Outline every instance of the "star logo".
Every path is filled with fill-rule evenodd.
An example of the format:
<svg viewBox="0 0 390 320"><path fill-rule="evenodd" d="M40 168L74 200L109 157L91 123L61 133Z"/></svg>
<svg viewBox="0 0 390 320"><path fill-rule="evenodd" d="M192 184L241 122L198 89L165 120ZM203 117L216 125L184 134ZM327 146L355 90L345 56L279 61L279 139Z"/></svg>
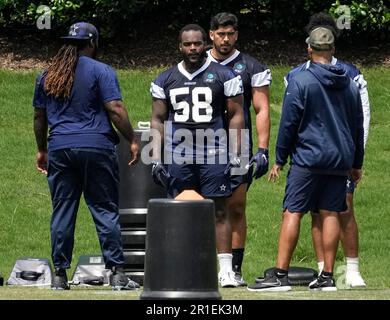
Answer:
<svg viewBox="0 0 390 320"><path fill-rule="evenodd" d="M72 26L69 32L69 35L73 36L77 36L77 34L76 30L80 28L80 27L75 25L73 26Z"/></svg>
<svg viewBox="0 0 390 320"><path fill-rule="evenodd" d="M220 187L220 191L225 192L226 190L226 185L222 184Z"/></svg>

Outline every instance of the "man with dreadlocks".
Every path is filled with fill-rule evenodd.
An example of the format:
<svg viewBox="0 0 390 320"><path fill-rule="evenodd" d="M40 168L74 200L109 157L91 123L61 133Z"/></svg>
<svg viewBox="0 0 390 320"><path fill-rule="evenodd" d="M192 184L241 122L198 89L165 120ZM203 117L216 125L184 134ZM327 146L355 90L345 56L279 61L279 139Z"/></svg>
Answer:
<svg viewBox="0 0 390 320"><path fill-rule="evenodd" d="M35 108L34 117L34 129L38 150L36 164L37 170L47 175L53 207L51 223L51 234L52 256L55 272L52 282L52 289L69 289L66 271L70 267L74 242L75 221L82 192L94 220L106 268L111 270L110 284L114 290L126 289L131 290L139 288L138 284L127 277L123 271L124 260L118 213L118 165L115 145L120 141L111 121L129 143L133 164L138 154L138 146L134 139L133 129L129 121L127 112L123 103L116 73L108 66L95 60L98 44L98 31L93 25L83 22L72 25L67 36L63 37L65 43L60 49L47 70L37 77L33 104Z"/></svg>
<svg viewBox="0 0 390 320"><path fill-rule="evenodd" d="M341 230L341 239L346 259L346 266L345 283L347 287L356 288L361 288L366 286L359 270L358 245L358 228L354 214L353 197L355 187L359 181L354 181L350 176L347 181L346 190L346 196L347 210L339 215ZM370 107L367 87L367 83L358 68L353 65L337 59L333 56L330 64L343 68L347 74L354 82L359 89L360 97L362 102L364 121L364 145L366 144L368 137L370 117ZM316 253L319 271L322 271L324 264L324 256L323 252L322 235L320 216L318 213L312 213L312 234L314 246ZM331 30L336 39L339 35L339 30L333 18L327 13L321 12L311 16L310 20L305 30L308 34L317 27L324 27ZM309 68L311 61L307 62L295 68L288 73L285 78L285 86L299 73Z"/></svg>

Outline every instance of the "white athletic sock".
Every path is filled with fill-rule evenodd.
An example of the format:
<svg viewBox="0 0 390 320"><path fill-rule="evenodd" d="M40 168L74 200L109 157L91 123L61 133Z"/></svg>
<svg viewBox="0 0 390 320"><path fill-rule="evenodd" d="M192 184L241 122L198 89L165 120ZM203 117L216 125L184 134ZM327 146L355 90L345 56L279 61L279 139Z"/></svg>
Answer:
<svg viewBox="0 0 390 320"><path fill-rule="evenodd" d="M317 261L318 269L320 274L323 270L324 266L324 261Z"/></svg>
<svg viewBox="0 0 390 320"><path fill-rule="evenodd" d="M347 268L347 272L359 272L359 257L353 258L346 257Z"/></svg>
<svg viewBox="0 0 390 320"><path fill-rule="evenodd" d="M232 261L233 255L229 253L220 253L219 255L218 253L219 269L221 273L233 272L232 271Z"/></svg>

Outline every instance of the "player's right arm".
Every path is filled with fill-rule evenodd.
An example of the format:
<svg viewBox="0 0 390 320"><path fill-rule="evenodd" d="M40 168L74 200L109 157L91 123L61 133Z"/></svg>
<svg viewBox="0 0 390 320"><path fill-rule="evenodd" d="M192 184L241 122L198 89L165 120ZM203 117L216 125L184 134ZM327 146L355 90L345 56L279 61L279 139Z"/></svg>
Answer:
<svg viewBox="0 0 390 320"><path fill-rule="evenodd" d="M164 123L168 117L168 108L166 100L153 97L152 104L152 112L151 129L157 133L157 135L153 135L152 144L153 155L152 156L152 161L156 161L161 162L161 148L164 142Z"/></svg>

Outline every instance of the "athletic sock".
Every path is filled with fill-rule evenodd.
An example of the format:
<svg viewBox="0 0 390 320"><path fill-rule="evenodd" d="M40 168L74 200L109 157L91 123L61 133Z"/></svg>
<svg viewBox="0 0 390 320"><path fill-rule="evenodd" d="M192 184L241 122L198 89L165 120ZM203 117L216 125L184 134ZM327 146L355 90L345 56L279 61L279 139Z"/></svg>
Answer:
<svg viewBox="0 0 390 320"><path fill-rule="evenodd" d="M244 248L238 248L236 249L232 249L232 253L233 257L232 262L233 271L236 272L241 273L241 269L244 256Z"/></svg>
<svg viewBox="0 0 390 320"><path fill-rule="evenodd" d="M321 273L324 267L324 261L317 261L317 262L319 273Z"/></svg>
<svg viewBox="0 0 390 320"><path fill-rule="evenodd" d="M277 268L274 269L274 274L275 274L277 278L283 278L283 277L287 276L288 272L288 270L281 269Z"/></svg>
<svg viewBox="0 0 390 320"><path fill-rule="evenodd" d="M218 253L219 269L221 273L233 272L232 271L232 259L233 255L229 253L220 253L219 255Z"/></svg>
<svg viewBox="0 0 390 320"><path fill-rule="evenodd" d="M347 268L347 272L359 272L359 257L353 258L346 257Z"/></svg>

